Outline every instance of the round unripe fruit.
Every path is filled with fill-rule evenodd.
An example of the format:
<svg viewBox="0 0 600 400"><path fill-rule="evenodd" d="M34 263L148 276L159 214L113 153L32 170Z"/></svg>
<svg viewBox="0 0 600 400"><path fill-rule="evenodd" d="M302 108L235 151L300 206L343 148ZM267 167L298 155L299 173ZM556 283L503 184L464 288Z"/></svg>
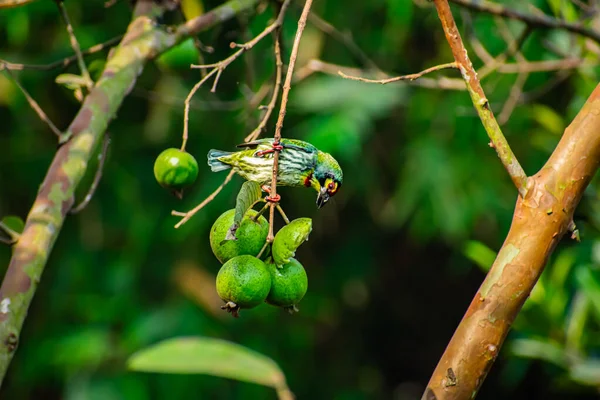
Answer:
<svg viewBox="0 0 600 400"><path fill-rule="evenodd" d="M291 257L290 261L281 268L278 268L275 264L271 263L267 265L268 270L271 276L271 289L267 298L268 303L274 305L287 308L292 308L299 303L307 292L308 284L308 280L306 272L302 265L295 259Z"/></svg>
<svg viewBox="0 0 600 400"><path fill-rule="evenodd" d="M157 181L163 187L175 190L179 190L194 183L198 175L198 163L192 155L184 151L174 148L169 148L160 153L155 162L154 167L154 174Z"/></svg>
<svg viewBox="0 0 600 400"><path fill-rule="evenodd" d="M235 311L234 315L236 316L238 308L252 308L264 302L271 288L271 276L264 262L252 256L246 255L241 255L233 258L224 264L218 273L216 280L216 284L217 292L221 299L227 303L226 308L230 311Z"/></svg>
<svg viewBox="0 0 600 400"><path fill-rule="evenodd" d="M224 263L236 256L244 255L257 256L265 244L269 227L268 221L262 216L258 218L254 223L253 218L258 213L254 210L249 210L245 215L236 232L237 240L225 240L227 233L234 222L235 209L231 209L222 214L215 222L212 227L210 233L210 242L211 248L214 254L221 263Z"/></svg>

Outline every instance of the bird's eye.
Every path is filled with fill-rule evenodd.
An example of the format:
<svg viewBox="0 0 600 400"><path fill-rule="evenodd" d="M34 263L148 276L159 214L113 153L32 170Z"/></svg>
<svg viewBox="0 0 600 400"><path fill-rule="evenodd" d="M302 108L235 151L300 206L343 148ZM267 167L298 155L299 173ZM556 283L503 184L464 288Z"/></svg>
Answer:
<svg viewBox="0 0 600 400"><path fill-rule="evenodd" d="M331 195L335 194L338 188L338 184L335 181L331 180L328 179L326 183L327 185L327 190L330 195Z"/></svg>

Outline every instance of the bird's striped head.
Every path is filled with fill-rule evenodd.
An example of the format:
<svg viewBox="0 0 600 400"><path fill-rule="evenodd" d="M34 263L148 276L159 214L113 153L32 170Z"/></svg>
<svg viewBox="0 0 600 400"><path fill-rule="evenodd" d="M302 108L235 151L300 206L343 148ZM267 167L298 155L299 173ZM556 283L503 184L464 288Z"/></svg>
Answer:
<svg viewBox="0 0 600 400"><path fill-rule="evenodd" d="M329 199L337 193L342 184L343 178L342 170L337 162L330 154L319 151L317 157L317 162L311 181L311 185L318 193L316 204L319 209L326 204Z"/></svg>

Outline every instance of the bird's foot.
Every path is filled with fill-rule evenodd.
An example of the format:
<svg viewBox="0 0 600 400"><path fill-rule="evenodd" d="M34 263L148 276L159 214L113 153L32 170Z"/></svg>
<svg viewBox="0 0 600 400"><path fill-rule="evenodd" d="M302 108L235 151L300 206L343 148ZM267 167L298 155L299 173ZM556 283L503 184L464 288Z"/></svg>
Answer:
<svg viewBox="0 0 600 400"><path fill-rule="evenodd" d="M257 157L261 157L265 155L266 154L274 153L275 152L279 152L283 150L284 149L283 145L280 144L280 142L273 142L272 144L272 148L270 149L265 150L257 152L256 155Z"/></svg>
<svg viewBox="0 0 600 400"><path fill-rule="evenodd" d="M264 192L268 193L269 195L265 197L265 201L273 203L277 203L281 200L281 196L278 194L274 195L276 196L271 196L270 193L271 193L271 189L270 187L266 185L262 185L261 188Z"/></svg>
<svg viewBox="0 0 600 400"><path fill-rule="evenodd" d="M275 203L279 203L281 199L281 196L278 194L274 195L276 196L270 196L270 195L265 197L265 200L268 202Z"/></svg>

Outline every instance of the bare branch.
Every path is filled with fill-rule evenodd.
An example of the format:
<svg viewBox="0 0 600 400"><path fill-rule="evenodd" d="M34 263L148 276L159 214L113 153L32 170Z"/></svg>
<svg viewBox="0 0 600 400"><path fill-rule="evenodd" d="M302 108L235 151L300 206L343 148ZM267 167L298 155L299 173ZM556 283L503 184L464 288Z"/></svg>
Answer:
<svg viewBox="0 0 600 400"><path fill-rule="evenodd" d="M364 71L360 69L329 63L316 59L311 59L306 65L299 69L295 75L294 81L301 81L316 72L321 72L329 75L338 76L340 71L346 75L357 76L368 76L369 71ZM463 80L459 78L452 78L442 77L433 79L425 77L419 79L414 81L404 81L410 85L433 89L454 90L464 91L466 88Z"/></svg>
<svg viewBox="0 0 600 400"><path fill-rule="evenodd" d="M108 148L110 144L110 137L107 131L103 138L102 148L101 149L98 158L98 164L95 176L93 181L86 195L79 205L75 206L70 210L70 214L76 214L83 210L87 206L91 200L100 182L105 162L107 156Z"/></svg>
<svg viewBox="0 0 600 400"><path fill-rule="evenodd" d="M276 74L275 83L270 101L266 108L265 113L259 124L244 140L245 142L249 142L258 138L265 128L277 102L279 92L281 83L282 75L283 61L282 63L280 44L279 31L274 32L274 51L276 63ZM187 212L180 212L173 210L171 214L174 216L184 217L175 225L175 228L179 228L198 212L213 200L231 180L235 172L232 169L229 173L221 184L221 185L199 204L191 210Z"/></svg>
<svg viewBox="0 0 600 400"><path fill-rule="evenodd" d="M9 69L4 70L22 92L31 108L35 111L38 116L50 129L58 138L61 138L62 133L54 124L45 113L36 101L32 97L28 92L20 83ZM0 61L0 66L2 65L2 61Z"/></svg>
<svg viewBox="0 0 600 400"><path fill-rule="evenodd" d="M496 151L500 159L518 190L521 197L525 197L527 189L527 176L513 153L496 120L471 62L456 25L449 6L447 0L434 0L435 5L446 37L464 80L472 100L474 106L491 141L491 145Z"/></svg>
<svg viewBox="0 0 600 400"><path fill-rule="evenodd" d="M171 214L174 216L178 216L183 217L175 226L175 228L178 228L188 221L190 218L203 208L214 199L231 180L236 171L231 170L222 183L203 201L199 204L193 209L185 213L174 211L173 210Z"/></svg>
<svg viewBox="0 0 600 400"><path fill-rule="evenodd" d="M291 0L285 0L280 9L277 19L254 38L246 43L242 44L230 43L231 48L239 48L239 50L227 58L217 63L201 65L192 65L191 68L202 69L207 69L211 68L213 69L194 86L185 100L184 113L184 128L182 138L182 143L181 150L184 151L189 137L188 132L189 114L190 102L193 96L200 87L211 77L216 74L216 76L212 87L211 92L215 92L217 84L223 70L230 64L238 58L245 52L251 49L265 37L280 27L283 22L284 17Z"/></svg>
<svg viewBox="0 0 600 400"><path fill-rule="evenodd" d="M413 81L420 78L425 75L429 73L445 69L458 69L458 66L456 62L452 62L450 63L442 64L431 67L417 73L384 79L370 79L364 78L357 76L353 76L347 75L341 71L338 71L338 74L344 78L364 82L371 83L386 84L401 81Z"/></svg>

